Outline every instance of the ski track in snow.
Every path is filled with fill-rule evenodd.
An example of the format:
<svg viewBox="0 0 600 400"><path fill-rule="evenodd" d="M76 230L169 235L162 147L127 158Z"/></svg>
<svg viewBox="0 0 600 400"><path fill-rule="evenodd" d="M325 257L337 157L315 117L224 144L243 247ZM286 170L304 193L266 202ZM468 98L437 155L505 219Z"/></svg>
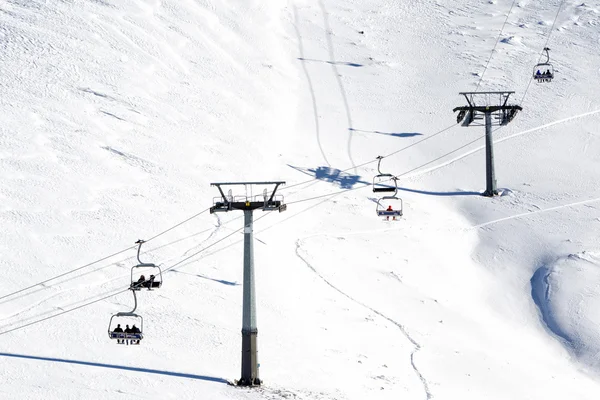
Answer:
<svg viewBox="0 0 600 400"><path fill-rule="evenodd" d="M332 38L333 32L329 22L329 14L326 8L323 0L319 0L319 4L323 17L327 45L333 74L336 79L343 102L347 121L347 132L348 136L347 147L347 153L355 173L356 175L356 165L352 157L351 150L351 145L353 133L353 124L348 100L345 88L341 80L341 76L337 67L333 43Z"/></svg>
<svg viewBox="0 0 600 400"><path fill-rule="evenodd" d="M580 205L588 204L600 201L600 198L596 198L594 199L590 199L557 206L535 211L528 212L506 217L497 219L473 226L469 229L475 229L480 228L497 223L509 220L538 214L557 210Z"/></svg>
<svg viewBox="0 0 600 400"><path fill-rule="evenodd" d="M296 256L305 263L307 267L311 270L323 281L334 290L355 303L367 309L396 326L402 333L405 337L414 347L410 357L411 365L422 384L426 395L426 399L430 399L433 398L428 385L427 381L416 365L414 357L421 348L420 344L410 335L402 324L396 321L379 311L356 299L340 289L317 271L315 267L304 258L300 253L301 245L301 241L307 238L302 239L300 238L296 240ZM311 235L310 237L327 235L325 234L317 234L315 235Z"/></svg>
<svg viewBox="0 0 600 400"><path fill-rule="evenodd" d="M304 74L308 85L309 91L311 96L316 137L317 143L322 156L326 164L330 167L331 165L328 160L322 146L320 138L320 127L317 103L313 82L306 66L303 41L299 26L300 23L298 19L298 9L294 4L293 9L294 21L293 25L297 36L300 56L302 58L301 63Z"/></svg>

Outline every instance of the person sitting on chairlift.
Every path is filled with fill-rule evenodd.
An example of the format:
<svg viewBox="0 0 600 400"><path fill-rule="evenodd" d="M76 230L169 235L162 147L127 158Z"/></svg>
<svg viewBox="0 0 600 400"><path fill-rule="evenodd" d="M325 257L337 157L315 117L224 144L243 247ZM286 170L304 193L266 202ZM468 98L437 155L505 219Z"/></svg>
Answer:
<svg viewBox="0 0 600 400"><path fill-rule="evenodd" d="M551 77L552 75L552 74L548 68L546 72L545 73L545 74L547 77Z"/></svg>
<svg viewBox="0 0 600 400"><path fill-rule="evenodd" d="M146 285L148 289L151 289L155 280L155 275L150 275L150 277L146 283L145 285Z"/></svg>
<svg viewBox="0 0 600 400"><path fill-rule="evenodd" d="M540 77L542 74L540 70L537 70L536 75L536 77Z"/></svg>
<svg viewBox="0 0 600 400"><path fill-rule="evenodd" d="M123 333L123 329L122 329L120 324L119 323L115 329L114 329L113 333ZM123 339L117 339L117 344L125 343Z"/></svg>
<svg viewBox="0 0 600 400"><path fill-rule="evenodd" d="M141 334L141 330L134 325L133 325L131 329L131 333L134 334ZM140 340L138 338L135 343L138 344L140 343ZM132 345L134 343L133 339L132 341Z"/></svg>
<svg viewBox="0 0 600 400"><path fill-rule="evenodd" d="M387 209L385 210L389 212L390 212L394 211L392 207L392 205L389 205ZM390 215L386 216L386 220L389 220L389 216ZM393 220L396 220L395 214L393 217Z"/></svg>
<svg viewBox="0 0 600 400"><path fill-rule="evenodd" d="M136 282L134 286L137 288L143 287L146 280L144 275L141 275L140 278Z"/></svg>
<svg viewBox="0 0 600 400"><path fill-rule="evenodd" d="M130 334L132 333L131 327L130 329L129 325L126 325L126 327L124 331L125 335ZM129 339L127 339L127 345L129 345Z"/></svg>

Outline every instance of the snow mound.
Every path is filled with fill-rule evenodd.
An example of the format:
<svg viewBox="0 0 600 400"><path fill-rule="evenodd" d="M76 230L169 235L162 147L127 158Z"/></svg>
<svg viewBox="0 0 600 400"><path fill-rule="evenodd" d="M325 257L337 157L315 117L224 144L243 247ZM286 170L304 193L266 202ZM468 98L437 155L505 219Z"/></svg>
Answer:
<svg viewBox="0 0 600 400"><path fill-rule="evenodd" d="M543 320L550 331L557 336L572 354L581 362L596 370L600 370L600 332L599 328L600 304L600 254L584 252L579 254L571 254L551 264L538 269L532 278L532 295L542 315Z"/></svg>
<svg viewBox="0 0 600 400"><path fill-rule="evenodd" d="M522 45L522 38L517 36L511 36L504 38L500 41L503 43L514 45Z"/></svg>

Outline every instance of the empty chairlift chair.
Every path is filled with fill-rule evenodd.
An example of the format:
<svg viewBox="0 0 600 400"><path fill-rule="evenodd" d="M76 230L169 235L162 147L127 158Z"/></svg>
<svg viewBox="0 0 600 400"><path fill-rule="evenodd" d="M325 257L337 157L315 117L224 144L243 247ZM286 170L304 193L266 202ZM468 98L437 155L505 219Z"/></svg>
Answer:
<svg viewBox="0 0 600 400"><path fill-rule="evenodd" d="M394 175L387 173L382 173L380 169L380 165L383 158L382 156L377 156L378 164L377 168L379 173L373 179L373 192L377 193L384 192L396 192L397 190L396 184L394 179Z"/></svg>

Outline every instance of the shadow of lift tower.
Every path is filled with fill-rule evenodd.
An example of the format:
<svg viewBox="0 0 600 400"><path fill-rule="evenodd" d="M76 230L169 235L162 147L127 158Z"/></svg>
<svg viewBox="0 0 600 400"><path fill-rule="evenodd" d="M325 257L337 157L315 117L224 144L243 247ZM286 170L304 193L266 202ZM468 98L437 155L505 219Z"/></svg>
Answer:
<svg viewBox="0 0 600 400"><path fill-rule="evenodd" d="M242 356L242 376L235 384L241 386L258 386L262 383L259 377L257 349L257 332L255 287L254 270L253 239L253 211L259 209L266 211L285 211L287 207L283 202L283 196L275 194L278 187L286 182L280 181L274 182L245 182L211 183L211 186L216 186L221 196L213 199L213 205L210 209L210 213L219 212L227 212L241 209L244 213L244 222L243 295ZM242 196L233 196L230 188L226 196L221 186L231 186L234 185L244 185L247 193ZM250 188L255 185L275 185L270 194L265 187L262 194L253 196Z"/></svg>
<svg viewBox="0 0 600 400"><path fill-rule="evenodd" d="M457 118L457 123L462 122L462 126L480 126L485 125L486 131L485 137L486 145L486 191L481 195L491 197L498 194L496 186L494 163L492 131L492 125L496 125L501 126L506 125L513 120L517 112L522 110L521 106L508 104L508 97L515 92L507 91L505 92L460 92L459 94L464 95L467 101L468 105L454 108L453 112L459 111Z"/></svg>

